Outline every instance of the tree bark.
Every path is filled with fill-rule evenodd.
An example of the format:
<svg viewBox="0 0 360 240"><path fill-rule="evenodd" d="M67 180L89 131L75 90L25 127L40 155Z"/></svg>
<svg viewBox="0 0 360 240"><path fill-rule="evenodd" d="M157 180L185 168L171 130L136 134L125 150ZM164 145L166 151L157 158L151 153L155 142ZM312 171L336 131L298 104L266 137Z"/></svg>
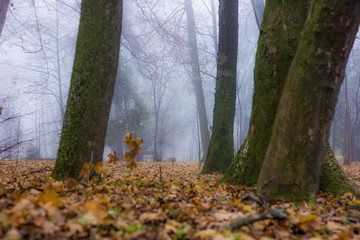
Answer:
<svg viewBox="0 0 360 240"><path fill-rule="evenodd" d="M344 194L350 192L358 196L360 196L358 191L351 181L345 174L336 159L329 145L328 145L321 170L319 189L325 192L336 194Z"/></svg>
<svg viewBox="0 0 360 240"><path fill-rule="evenodd" d="M355 38L360 21L360 0L313 0L309 15L302 34L302 38L290 68L285 87L280 101L271 139L266 155L265 161L259 177L257 192L265 201L272 202L279 200L290 201L315 200L319 185L321 167L328 143L328 137L330 126L337 100L338 93L344 76L347 60Z"/></svg>
<svg viewBox="0 0 360 240"><path fill-rule="evenodd" d="M2 31L5 24L5 22L7 11L9 6L10 0L0 0L0 37L2 32Z"/></svg>
<svg viewBox="0 0 360 240"><path fill-rule="evenodd" d="M78 178L84 163L89 162L95 164L102 161L105 137L113 92L117 69L120 43L122 12L122 0L105 0L101 1L93 0L83 0L77 44L75 57L68 100L56 163L52 176L57 179Z"/></svg>
<svg viewBox="0 0 360 240"><path fill-rule="evenodd" d="M187 20L188 38L188 42L191 61L193 82L194 87L195 91L197 106L197 110L199 115L200 129L201 141L203 153L203 158L205 158L207 153L210 139L210 135L208 125L208 121L206 111L205 101L204 96L200 72L197 42L195 27L194 15L192 5L192 0L186 0L184 1Z"/></svg>
<svg viewBox="0 0 360 240"><path fill-rule="evenodd" d="M255 87L249 133L247 138L243 143L240 149L227 170L224 177L224 181L234 184L239 184L252 185L256 184L264 160L267 147L269 143L277 108L288 71L292 60L296 52L300 34L306 19L308 6L306 1L288 0L290 1L274 0L272 1L267 1L263 17L258 45L254 75L254 83Z"/></svg>
<svg viewBox="0 0 360 240"><path fill-rule="evenodd" d="M237 63L238 41L238 1L220 1L219 6L219 45L218 60L216 84L215 101L213 119L213 129L206 161L202 173L219 172L223 174L233 158L233 138L234 122L236 98L236 71Z"/></svg>

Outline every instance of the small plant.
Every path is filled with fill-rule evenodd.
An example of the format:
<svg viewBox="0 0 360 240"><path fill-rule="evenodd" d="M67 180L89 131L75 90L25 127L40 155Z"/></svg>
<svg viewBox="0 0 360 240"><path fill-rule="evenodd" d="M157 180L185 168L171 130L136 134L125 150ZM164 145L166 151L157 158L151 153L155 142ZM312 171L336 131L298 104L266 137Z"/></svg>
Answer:
<svg viewBox="0 0 360 240"><path fill-rule="evenodd" d="M141 147L143 143L143 140L140 138L135 139L130 131L125 135L124 139L124 143L128 145L129 151L127 152L125 152L124 157L128 164L127 163L127 167L131 170L137 167L137 165L135 161L135 157L140 154L139 153L142 149Z"/></svg>

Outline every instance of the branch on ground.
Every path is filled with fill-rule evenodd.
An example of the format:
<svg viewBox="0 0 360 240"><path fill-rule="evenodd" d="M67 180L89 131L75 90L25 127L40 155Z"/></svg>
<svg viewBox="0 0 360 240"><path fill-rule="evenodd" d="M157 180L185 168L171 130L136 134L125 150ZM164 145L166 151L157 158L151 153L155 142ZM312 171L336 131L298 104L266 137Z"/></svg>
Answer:
<svg viewBox="0 0 360 240"><path fill-rule="evenodd" d="M226 226L227 229L233 230L237 229L245 225L248 225L254 223L254 222L269 219L274 219L281 220L285 219L288 215L286 211L286 209L277 209L267 212L253 215L249 217L240 219Z"/></svg>
<svg viewBox="0 0 360 240"><path fill-rule="evenodd" d="M52 171L52 168L48 167L45 167L45 168L33 171L27 173L23 172L21 176L27 176L32 174L35 173L48 171Z"/></svg>

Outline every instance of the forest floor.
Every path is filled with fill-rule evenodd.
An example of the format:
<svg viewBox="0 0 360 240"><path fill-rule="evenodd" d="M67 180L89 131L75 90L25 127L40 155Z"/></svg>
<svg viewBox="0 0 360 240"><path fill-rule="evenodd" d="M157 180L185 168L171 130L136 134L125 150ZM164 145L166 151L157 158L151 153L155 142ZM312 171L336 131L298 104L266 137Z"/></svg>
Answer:
<svg viewBox="0 0 360 240"><path fill-rule="evenodd" d="M199 165L194 163L138 163L138 167L131 171L125 167L125 163L105 164L101 170L103 177L101 184L83 181L79 183L71 179L65 182L58 182L50 177L51 169L54 165L54 161L0 161L0 239L219 239L262 239L360 239L360 201L350 194L342 196L334 196L324 193L319 196L316 203L279 203L268 207L253 195L255 189L219 183L220 175L199 175ZM354 163L345 169L348 175L360 187L360 163ZM283 220L273 219L258 220L275 216L267 212L279 208L284 210L278 210L286 215ZM244 225L239 227L229 224L239 220Z"/></svg>

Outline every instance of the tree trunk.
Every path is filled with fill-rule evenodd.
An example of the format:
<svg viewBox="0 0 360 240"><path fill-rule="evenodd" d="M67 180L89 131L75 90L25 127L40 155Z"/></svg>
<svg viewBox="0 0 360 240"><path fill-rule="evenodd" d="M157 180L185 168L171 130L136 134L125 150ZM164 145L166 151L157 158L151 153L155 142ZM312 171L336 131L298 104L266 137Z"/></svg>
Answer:
<svg viewBox="0 0 360 240"><path fill-rule="evenodd" d="M344 76L347 60L355 38L360 21L360 0L314 0L306 23L304 28L297 52L291 65L282 96L279 105L271 139L266 155L265 161L259 177L257 192L265 201L272 202L279 200L290 201L314 200L318 190L321 168L326 149L330 126L337 100L338 93Z"/></svg>
<svg viewBox="0 0 360 240"><path fill-rule="evenodd" d="M345 104L344 123L344 152L343 157L345 166L346 165L350 165L351 161L351 150L350 152L351 144L351 116L349 108L348 91L347 78L345 78L344 84L345 86L344 87L345 93L344 91L345 99Z"/></svg>
<svg viewBox="0 0 360 240"><path fill-rule="evenodd" d="M195 27L194 15L192 5L192 0L185 0L184 2L187 19L188 39L189 48L191 61L193 82L194 87L195 91L197 105L197 109L199 116L200 127L201 141L203 153L203 158L205 158L207 153L210 139L210 135L208 125L208 121L206 111L205 102L200 72L197 42Z"/></svg>
<svg viewBox="0 0 360 240"><path fill-rule="evenodd" d="M237 62L238 40L238 1L220 1L219 10L219 47L217 73L214 111L213 118L213 129L206 161L202 173L219 172L223 174L233 158L233 137L236 96L236 72Z"/></svg>
<svg viewBox="0 0 360 240"><path fill-rule="evenodd" d="M105 0L101 1L93 0L83 0L77 44L75 57L68 100L56 163L52 176L57 179L78 178L84 163L89 162L95 164L102 161L105 137L113 92L117 69L120 43L122 12L122 0Z"/></svg>
<svg viewBox="0 0 360 240"><path fill-rule="evenodd" d="M308 5L298 1L285 3L281 1L272 1L266 6L262 28L259 39L255 70L255 88L249 134L243 143L236 156L232 161L224 176L224 181L234 184L256 185L265 156L270 139L277 108L290 64L297 48L298 42L307 14ZM320 189L324 191L331 189L331 193L336 194L344 194L343 189L351 189L351 192L358 193L353 184L347 179L340 183L348 186L345 188L336 188L336 181L340 179L335 176L346 176L341 168L324 168L321 179ZM338 165L333 154L324 160L332 165ZM268 49L272 49L276 52L270 53Z"/></svg>
<svg viewBox="0 0 360 240"><path fill-rule="evenodd" d="M224 177L224 181L234 184L239 184L252 185L256 184L264 160L267 147L269 143L277 108L288 71L297 48L300 34L306 19L308 6L306 1L288 0L290 1L275 0L266 2L258 45L254 75L254 83L255 87L249 133L247 138L243 143L236 156L227 170Z"/></svg>
<svg viewBox="0 0 360 240"><path fill-rule="evenodd" d="M5 21L8 8L10 1L11 0L0 0L0 37L2 32L2 31L5 24Z"/></svg>

